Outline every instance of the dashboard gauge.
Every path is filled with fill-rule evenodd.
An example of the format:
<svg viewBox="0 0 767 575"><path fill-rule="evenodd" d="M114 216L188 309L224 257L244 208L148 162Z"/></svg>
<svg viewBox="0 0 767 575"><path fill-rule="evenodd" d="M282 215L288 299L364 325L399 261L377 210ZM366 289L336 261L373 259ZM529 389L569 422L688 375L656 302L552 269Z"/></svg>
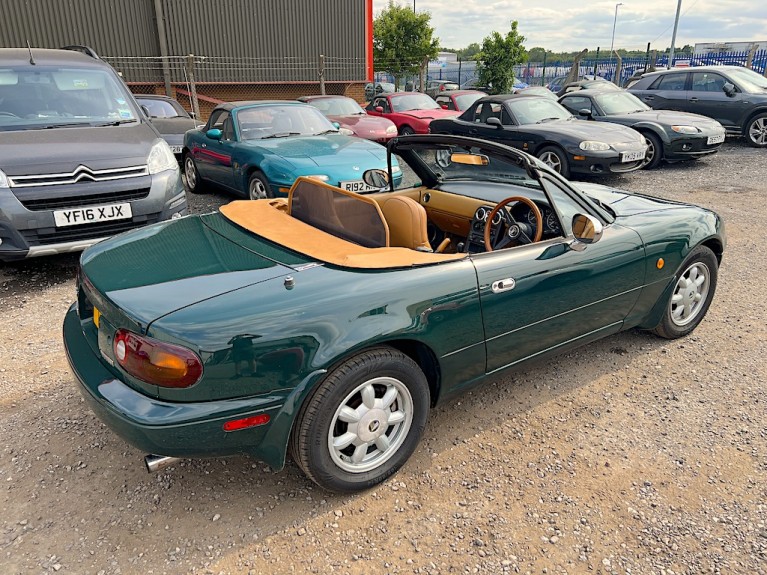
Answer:
<svg viewBox="0 0 767 575"><path fill-rule="evenodd" d="M547 214L546 219L546 228L551 231L558 232L559 230L559 223L555 213L552 211Z"/></svg>
<svg viewBox="0 0 767 575"><path fill-rule="evenodd" d="M526 216L527 222L534 226L536 225L536 218L535 214L532 210L528 210Z"/></svg>

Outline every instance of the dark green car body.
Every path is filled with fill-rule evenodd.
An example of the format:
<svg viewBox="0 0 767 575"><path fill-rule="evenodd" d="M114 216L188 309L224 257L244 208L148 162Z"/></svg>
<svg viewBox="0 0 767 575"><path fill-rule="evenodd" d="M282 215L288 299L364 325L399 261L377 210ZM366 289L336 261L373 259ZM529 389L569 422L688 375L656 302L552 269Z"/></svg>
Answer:
<svg viewBox="0 0 767 575"><path fill-rule="evenodd" d="M575 347L630 327L652 328L660 322L680 266L694 247L706 244L720 259L725 245L723 221L714 213L702 208L632 194L597 185L580 184L569 191L575 197L590 196L582 205L605 223L603 238L582 251L568 249L572 234L506 250L475 254L433 265L393 269L353 269L322 262L287 249L235 225L219 213L188 217L146 228L99 243L82 254L77 300L64 319L64 337L68 358L90 408L118 434L143 451L178 457L200 457L247 453L278 469L283 466L294 420L307 397L333 367L364 350L384 345L400 351L414 360L427 378L432 406L499 371ZM115 364L111 339L119 327L188 348L201 357L205 372L197 384L183 390L153 386L131 376ZM470 190L466 181L441 186L455 194L466 192L492 204L522 189L498 183ZM270 424L231 432L223 431L223 422L268 413ZM491 283L513 275L515 290L496 294ZM253 373L242 376L237 363L254 363ZM93 306L101 312L98 329L94 323ZM552 180L564 185L566 181L551 173Z"/></svg>

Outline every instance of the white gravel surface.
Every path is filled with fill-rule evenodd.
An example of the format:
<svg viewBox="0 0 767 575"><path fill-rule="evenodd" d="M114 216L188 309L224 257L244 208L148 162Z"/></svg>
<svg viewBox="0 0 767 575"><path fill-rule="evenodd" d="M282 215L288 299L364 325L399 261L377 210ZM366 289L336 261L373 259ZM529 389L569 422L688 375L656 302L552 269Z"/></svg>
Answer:
<svg viewBox="0 0 767 575"><path fill-rule="evenodd" d="M597 180L635 191L696 203L716 210L726 219L729 244L721 267L717 295L706 319L690 337L671 342L637 331L622 333L528 370L502 376L433 411L421 446L399 474L375 490L351 497L333 496L315 487L291 464L280 474L246 457L184 462L153 476L145 473L141 454L106 429L82 402L66 363L60 336L62 317L74 297L75 256L0 265L0 570L0 574L366 573L704 574L767 574L767 302L761 282L767 275L764 227L767 219L767 153L729 140L718 155L697 162ZM231 198L218 194L190 198L193 211L208 211Z"/></svg>

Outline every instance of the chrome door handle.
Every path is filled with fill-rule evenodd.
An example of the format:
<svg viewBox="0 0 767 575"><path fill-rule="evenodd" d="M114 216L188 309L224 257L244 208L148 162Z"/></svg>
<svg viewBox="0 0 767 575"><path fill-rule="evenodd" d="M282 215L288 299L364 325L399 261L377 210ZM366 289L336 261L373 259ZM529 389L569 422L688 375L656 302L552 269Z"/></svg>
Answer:
<svg viewBox="0 0 767 575"><path fill-rule="evenodd" d="M516 283L513 278L507 278L505 279L496 281L492 283L491 288L494 293L498 293L514 289Z"/></svg>
<svg viewBox="0 0 767 575"><path fill-rule="evenodd" d="M202 143L201 146L202 148L206 148L207 146L207 144L206 143Z"/></svg>
<svg viewBox="0 0 767 575"><path fill-rule="evenodd" d="M693 97L688 101L693 102L697 102L700 100L696 97Z"/></svg>

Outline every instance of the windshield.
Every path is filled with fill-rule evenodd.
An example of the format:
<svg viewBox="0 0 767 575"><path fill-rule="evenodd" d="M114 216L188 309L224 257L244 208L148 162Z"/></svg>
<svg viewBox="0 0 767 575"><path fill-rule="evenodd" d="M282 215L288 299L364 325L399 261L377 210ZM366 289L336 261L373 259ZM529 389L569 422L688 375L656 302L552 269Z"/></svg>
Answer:
<svg viewBox="0 0 767 575"><path fill-rule="evenodd" d="M362 115L366 114L356 101L350 98L344 97L336 98L318 98L307 102L311 105L327 116Z"/></svg>
<svg viewBox="0 0 767 575"><path fill-rule="evenodd" d="M419 161L441 182L466 180L502 182L528 186L540 189L540 183L528 175L525 169L516 158L501 155L478 146L472 146L433 144L412 144L412 152Z"/></svg>
<svg viewBox="0 0 767 575"><path fill-rule="evenodd" d="M337 134L337 129L316 108L306 105L263 105L240 109L236 113L236 115L242 140L253 140L274 137L301 136L312 136L332 132Z"/></svg>
<svg viewBox="0 0 767 575"><path fill-rule="evenodd" d="M594 98L606 115L621 114L649 110L648 106L632 94L625 92L609 92L597 95Z"/></svg>
<svg viewBox="0 0 767 575"><path fill-rule="evenodd" d="M474 102L486 94L479 92L477 93L463 94L455 97L456 104L458 110L465 110L469 108Z"/></svg>
<svg viewBox="0 0 767 575"><path fill-rule="evenodd" d="M138 114L131 97L120 81L110 71L93 68L59 67L35 65L0 68L0 130L24 130L89 125L111 125L117 123L132 123L137 121Z"/></svg>
<svg viewBox="0 0 767 575"><path fill-rule="evenodd" d="M392 97L390 99L392 107L395 112L401 112L411 110L418 110L441 109L441 108L430 96L423 94L409 94Z"/></svg>
<svg viewBox="0 0 767 575"><path fill-rule="evenodd" d="M571 113L558 103L543 97L534 97L522 97L506 101L507 105L520 125L542 123L547 121L571 118Z"/></svg>
<svg viewBox="0 0 767 575"><path fill-rule="evenodd" d="M148 109L152 118L174 118L176 117L189 118L185 111L177 109L171 102L165 100L161 100L146 98L142 98L138 96L136 98L138 103Z"/></svg>
<svg viewBox="0 0 767 575"><path fill-rule="evenodd" d="M729 70L730 75L744 91L751 93L761 93L767 90L767 78L766 78L751 70L744 68L743 69Z"/></svg>

